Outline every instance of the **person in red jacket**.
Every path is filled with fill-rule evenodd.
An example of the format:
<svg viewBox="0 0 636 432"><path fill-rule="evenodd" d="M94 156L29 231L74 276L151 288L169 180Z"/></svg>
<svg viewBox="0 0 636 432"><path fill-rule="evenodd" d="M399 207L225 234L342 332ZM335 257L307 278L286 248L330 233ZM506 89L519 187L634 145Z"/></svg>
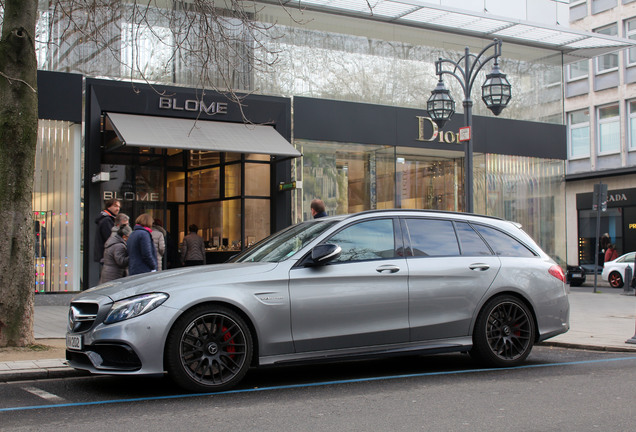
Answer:
<svg viewBox="0 0 636 432"><path fill-rule="evenodd" d="M614 244L609 244L605 253L605 257L604 262L607 262L612 261L618 258L618 253L616 249Z"/></svg>

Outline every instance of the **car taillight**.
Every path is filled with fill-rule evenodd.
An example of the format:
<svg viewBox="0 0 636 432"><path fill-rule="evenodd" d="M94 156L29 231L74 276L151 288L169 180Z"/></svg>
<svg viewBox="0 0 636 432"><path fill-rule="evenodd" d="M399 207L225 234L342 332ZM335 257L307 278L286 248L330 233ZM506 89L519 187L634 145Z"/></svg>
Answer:
<svg viewBox="0 0 636 432"><path fill-rule="evenodd" d="M553 276L563 282L565 282L565 275L562 268L558 265L554 265L549 268L548 272Z"/></svg>

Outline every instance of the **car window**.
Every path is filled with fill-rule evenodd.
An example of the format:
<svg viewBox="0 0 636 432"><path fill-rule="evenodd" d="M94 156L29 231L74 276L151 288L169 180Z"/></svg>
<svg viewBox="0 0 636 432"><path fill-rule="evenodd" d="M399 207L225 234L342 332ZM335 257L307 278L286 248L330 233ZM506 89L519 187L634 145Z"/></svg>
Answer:
<svg viewBox="0 0 636 432"><path fill-rule="evenodd" d="M519 241L511 236L496 229L482 225L474 224L474 228L481 234L496 254L500 256L519 257L532 257L537 255L529 249Z"/></svg>
<svg viewBox="0 0 636 432"><path fill-rule="evenodd" d="M310 242L340 221L336 220L328 220L320 219L301 223L287 228L263 240L245 251L232 260L234 262L280 262L292 256Z"/></svg>
<svg viewBox="0 0 636 432"><path fill-rule="evenodd" d="M325 242L339 245L342 250L340 257L331 262L341 262L374 260L392 258L396 257L395 248L395 240L393 223L393 219L376 219L362 222L349 226L340 231Z"/></svg>
<svg viewBox="0 0 636 432"><path fill-rule="evenodd" d="M456 231L460 242L461 252L462 255L474 256L475 255L479 256L492 255L492 252L482 239L467 222L455 222Z"/></svg>
<svg viewBox="0 0 636 432"><path fill-rule="evenodd" d="M459 255L459 247L454 229L451 221L419 218L406 219L407 229L407 234L410 239L413 256L448 256Z"/></svg>
<svg viewBox="0 0 636 432"><path fill-rule="evenodd" d="M636 253L629 253L620 258L617 262L628 262L630 263L634 261Z"/></svg>

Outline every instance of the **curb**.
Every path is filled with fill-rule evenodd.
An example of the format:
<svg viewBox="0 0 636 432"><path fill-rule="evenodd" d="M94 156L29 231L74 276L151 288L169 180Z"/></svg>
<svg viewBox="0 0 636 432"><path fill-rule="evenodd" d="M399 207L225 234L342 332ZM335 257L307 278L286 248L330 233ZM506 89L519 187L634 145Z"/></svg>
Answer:
<svg viewBox="0 0 636 432"><path fill-rule="evenodd" d="M20 369L4 371L0 371L0 383L4 383L20 381L27 381L45 379L64 378L80 376L86 375L90 375L90 373L85 371L77 370L73 368L64 366L66 367L39 368L27 369Z"/></svg>
<svg viewBox="0 0 636 432"><path fill-rule="evenodd" d="M621 347L613 346L591 345L581 344L577 343L563 342L557 342L545 341L547 342L542 342L536 345L543 346L549 346L576 349L588 350L593 351L616 352L631 352L636 354L636 347Z"/></svg>

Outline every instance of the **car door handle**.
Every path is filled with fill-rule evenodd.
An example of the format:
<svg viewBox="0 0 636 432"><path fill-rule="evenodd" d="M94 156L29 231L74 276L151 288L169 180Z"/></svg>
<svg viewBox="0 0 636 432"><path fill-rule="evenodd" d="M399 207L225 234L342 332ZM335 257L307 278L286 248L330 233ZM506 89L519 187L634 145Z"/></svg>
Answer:
<svg viewBox="0 0 636 432"><path fill-rule="evenodd" d="M376 268L376 271L380 273L395 273L399 271L401 269L397 266L393 265L383 265Z"/></svg>
<svg viewBox="0 0 636 432"><path fill-rule="evenodd" d="M483 271L490 269L490 265L483 263L474 263L476 264L472 264L468 267L472 270Z"/></svg>

